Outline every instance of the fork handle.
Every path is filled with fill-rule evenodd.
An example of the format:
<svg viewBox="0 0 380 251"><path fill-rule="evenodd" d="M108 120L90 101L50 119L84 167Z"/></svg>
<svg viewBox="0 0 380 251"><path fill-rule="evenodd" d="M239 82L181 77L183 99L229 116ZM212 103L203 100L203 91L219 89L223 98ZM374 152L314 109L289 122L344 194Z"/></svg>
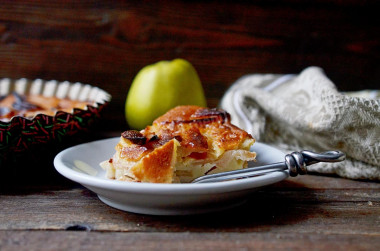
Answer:
<svg viewBox="0 0 380 251"><path fill-rule="evenodd" d="M345 160L346 155L340 151L329 151L321 153L317 153L310 151L305 150L300 152L294 152L285 156L285 163L289 170L289 175L293 177L297 176L298 174L302 175L307 173L306 165L307 166L320 162L339 162Z"/></svg>

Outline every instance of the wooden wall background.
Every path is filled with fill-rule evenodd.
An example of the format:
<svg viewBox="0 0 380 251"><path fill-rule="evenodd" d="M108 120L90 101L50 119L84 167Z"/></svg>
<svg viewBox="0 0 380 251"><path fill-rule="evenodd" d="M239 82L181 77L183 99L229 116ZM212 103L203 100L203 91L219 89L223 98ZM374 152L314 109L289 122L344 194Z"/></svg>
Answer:
<svg viewBox="0 0 380 251"><path fill-rule="evenodd" d="M216 106L224 91L238 78L249 73L297 73L309 65L321 66L341 90L379 89L380 84L379 49L379 1L339 0L322 0L308 1L304 0L202 1L116 1L94 0L68 1L46 0L0 0L0 77L20 78L21 77L76 81L96 85L108 91L114 97L106 113L107 124L118 129L125 128L123 111L126 94L135 74L145 65L164 59L185 58L195 66L202 80L210 106Z"/></svg>

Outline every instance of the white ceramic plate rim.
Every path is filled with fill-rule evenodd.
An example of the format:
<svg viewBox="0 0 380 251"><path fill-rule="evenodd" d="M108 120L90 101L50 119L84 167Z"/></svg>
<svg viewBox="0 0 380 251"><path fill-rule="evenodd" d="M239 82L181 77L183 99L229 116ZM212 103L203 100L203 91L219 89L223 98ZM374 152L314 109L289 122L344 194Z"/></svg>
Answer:
<svg viewBox="0 0 380 251"><path fill-rule="evenodd" d="M115 138L105 139L91 142L71 147L59 153L54 160L54 166L59 173L69 179L86 186L96 187L104 189L122 192L128 192L138 194L148 194L146 193L161 195L165 194L169 195L188 194L210 194L230 192L254 188L272 184L280 181L288 177L288 172L284 171L273 172L268 174L251 178L230 181L211 183L189 184L165 184L147 183L127 182L108 179L90 175L73 170L74 165L70 163L70 157L73 152L91 148L91 144L108 145L108 144L112 145L112 149L119 139L119 137ZM279 151L279 150L262 143L256 142L255 145L256 148L265 147ZM104 156L104 161L112 156ZM93 168L99 170L101 166Z"/></svg>

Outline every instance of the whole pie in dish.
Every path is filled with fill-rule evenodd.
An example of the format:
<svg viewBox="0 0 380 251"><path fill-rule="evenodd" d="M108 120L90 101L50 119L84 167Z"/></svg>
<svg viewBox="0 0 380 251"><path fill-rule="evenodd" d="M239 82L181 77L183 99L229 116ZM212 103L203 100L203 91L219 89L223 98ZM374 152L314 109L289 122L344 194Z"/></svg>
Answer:
<svg viewBox="0 0 380 251"><path fill-rule="evenodd" d="M223 110L206 108L195 106L178 106L155 120L152 125L140 131L129 130L122 133L119 141L115 148L116 152L110 159L99 164L107 171L107 178L125 181L162 183L186 183L204 175L246 168L247 162L255 159L256 154L250 151L250 147L254 144L255 140L251 135L230 123L230 115Z"/></svg>
<svg viewBox="0 0 380 251"><path fill-rule="evenodd" d="M72 100L65 98L50 97L46 97L42 95L22 95L15 92L0 97L0 121L9 121L12 117L17 116L21 116L27 118L32 118L38 114L44 114L52 116L58 111L62 111L70 113L74 108L85 109L87 105L93 105L93 102L88 102L82 101Z"/></svg>

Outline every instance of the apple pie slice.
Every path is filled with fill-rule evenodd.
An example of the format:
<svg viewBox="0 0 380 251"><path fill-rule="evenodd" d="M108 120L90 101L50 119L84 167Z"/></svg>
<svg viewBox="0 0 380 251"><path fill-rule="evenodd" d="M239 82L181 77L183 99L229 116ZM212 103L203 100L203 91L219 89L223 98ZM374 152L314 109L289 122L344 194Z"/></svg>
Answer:
<svg viewBox="0 0 380 251"><path fill-rule="evenodd" d="M152 125L140 131L129 130L122 133L120 140L115 148L116 152L111 159L105 161L100 164L107 172L108 178L126 181L161 183L187 183L201 176L209 174L246 168L247 162L255 159L256 154L249 149L255 141L251 135L230 123L230 115L225 111L218 109L212 109L195 106L178 106L155 120Z"/></svg>

